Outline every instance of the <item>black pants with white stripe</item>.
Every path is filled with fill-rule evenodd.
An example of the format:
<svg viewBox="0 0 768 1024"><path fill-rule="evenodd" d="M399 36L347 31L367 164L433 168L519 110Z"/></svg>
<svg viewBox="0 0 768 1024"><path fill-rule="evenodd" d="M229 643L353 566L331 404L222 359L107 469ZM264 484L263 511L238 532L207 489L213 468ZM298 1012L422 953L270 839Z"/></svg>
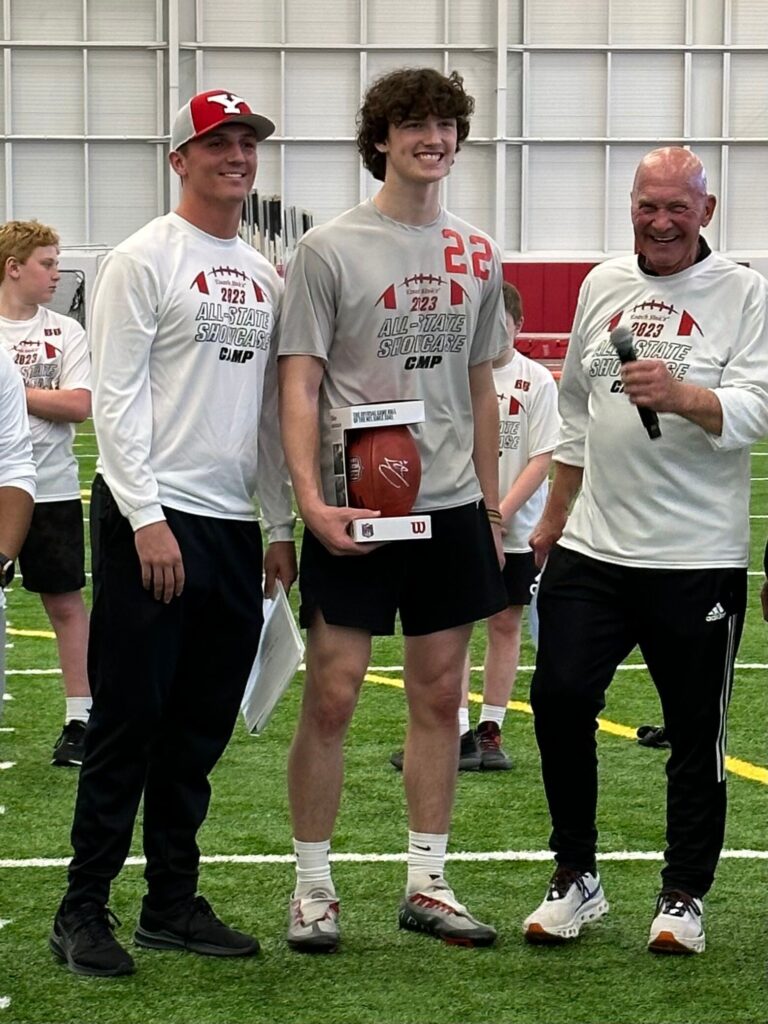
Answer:
<svg viewBox="0 0 768 1024"><path fill-rule="evenodd" d="M597 717L605 705L605 694L617 667L636 645L640 649L660 697L666 733L672 747L667 764L667 844L662 879L664 889L679 889L701 897L711 888L724 837L726 806L725 768L726 718L733 679L733 667L745 616L747 578L745 569L659 570L630 568L599 561L556 545L551 553L538 590L539 646L531 696L545 788L553 826L550 843L559 865L594 871L597 837Z"/></svg>
<svg viewBox="0 0 768 1024"><path fill-rule="evenodd" d="M91 512L94 594L87 661L94 702L87 730L72 831L73 858L69 870L66 909L88 902L106 904L113 881L128 855L139 804L143 796L143 840L149 903L161 910L196 893L199 857L196 836L209 808L209 774L223 752L233 730L262 627L262 543L259 523L193 515L168 508L163 509L181 550L186 577L183 594L166 605L144 590L132 530L100 476L93 484Z"/></svg>

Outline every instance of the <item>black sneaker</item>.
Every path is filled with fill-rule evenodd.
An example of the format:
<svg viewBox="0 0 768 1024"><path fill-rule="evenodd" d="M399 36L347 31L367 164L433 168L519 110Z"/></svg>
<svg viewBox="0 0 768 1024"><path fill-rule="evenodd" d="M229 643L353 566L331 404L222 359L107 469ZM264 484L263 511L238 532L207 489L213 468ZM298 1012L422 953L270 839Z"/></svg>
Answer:
<svg viewBox="0 0 768 1024"><path fill-rule="evenodd" d="M501 733L498 724L492 721L484 721L479 724L475 734L480 753L481 763L481 769L485 771L505 771L512 769L512 760L506 755L501 746Z"/></svg>
<svg viewBox="0 0 768 1024"><path fill-rule="evenodd" d="M205 955L243 957L258 954L260 946L256 938L229 928L217 916L205 898L201 896L194 896L163 912L151 910L144 899L138 926L133 937L137 945L156 950L182 949Z"/></svg>
<svg viewBox="0 0 768 1024"><path fill-rule="evenodd" d="M666 737L664 726L642 725L636 730L637 741L639 745L652 748L668 749L672 746Z"/></svg>
<svg viewBox="0 0 768 1024"><path fill-rule="evenodd" d="M84 754L84 742L86 727L86 722L74 720L65 724L61 733L54 747L51 764L56 766L71 767L80 767L82 763Z"/></svg>
<svg viewBox="0 0 768 1024"><path fill-rule="evenodd" d="M60 908L56 915L49 939L50 949L59 960L66 963L74 974L102 977L108 977L132 974L135 968L133 959L114 937L114 928L121 923L109 909L94 903L88 903L65 912Z"/></svg>
<svg viewBox="0 0 768 1024"><path fill-rule="evenodd" d="M475 771L481 768L481 756L475 740L475 735L471 729L460 736L460 745L458 771ZM399 771L403 771L404 752L402 749L392 753L389 759L391 764Z"/></svg>

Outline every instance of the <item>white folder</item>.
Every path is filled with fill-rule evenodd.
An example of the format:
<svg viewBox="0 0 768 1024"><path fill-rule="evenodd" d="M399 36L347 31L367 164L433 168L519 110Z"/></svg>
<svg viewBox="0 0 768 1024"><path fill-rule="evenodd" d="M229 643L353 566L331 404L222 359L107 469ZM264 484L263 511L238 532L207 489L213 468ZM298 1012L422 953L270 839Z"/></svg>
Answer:
<svg viewBox="0 0 768 1024"><path fill-rule="evenodd" d="M241 709L248 732L259 735L263 731L280 699L303 661L305 647L283 586L279 580L275 584L273 597L264 601L264 624L257 653L245 689Z"/></svg>

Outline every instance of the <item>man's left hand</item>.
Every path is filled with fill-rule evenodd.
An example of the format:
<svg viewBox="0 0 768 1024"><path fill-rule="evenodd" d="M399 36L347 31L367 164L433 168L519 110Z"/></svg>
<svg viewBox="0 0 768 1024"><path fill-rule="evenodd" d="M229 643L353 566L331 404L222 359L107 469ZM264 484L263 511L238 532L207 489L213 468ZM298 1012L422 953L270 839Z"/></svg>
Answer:
<svg viewBox="0 0 768 1024"><path fill-rule="evenodd" d="M297 564L295 544L293 541L283 541L270 543L264 556L264 572L265 576L264 589L265 597L271 598L275 583L278 578L287 594L297 577Z"/></svg>

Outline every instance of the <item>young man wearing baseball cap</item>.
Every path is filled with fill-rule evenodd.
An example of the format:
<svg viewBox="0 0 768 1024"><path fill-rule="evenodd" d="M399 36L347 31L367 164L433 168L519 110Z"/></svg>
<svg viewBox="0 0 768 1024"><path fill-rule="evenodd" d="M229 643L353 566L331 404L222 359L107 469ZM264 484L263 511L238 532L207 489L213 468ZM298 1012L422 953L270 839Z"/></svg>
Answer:
<svg viewBox="0 0 768 1024"><path fill-rule="evenodd" d="M116 919L107 906L111 883L125 862L141 797L147 887L134 940L149 949L183 949L212 956L249 956L260 949L256 938L225 926L197 890L199 859L196 834L208 811L209 777L231 734L260 635L263 567L267 594L279 578L288 589L296 575L290 490L277 428L272 337L283 289L273 266L237 236L242 206L256 179L257 146L275 127L233 92L210 90L196 96L179 112L173 125L170 162L182 185L177 211L155 219L116 248L106 259L95 284L90 329L93 353L94 420L100 453L91 505L94 587L89 653L94 699L74 817L69 883L50 936L51 950L77 974L111 976L132 973L134 961L113 935ZM269 545L264 559L254 499L259 496Z"/></svg>

